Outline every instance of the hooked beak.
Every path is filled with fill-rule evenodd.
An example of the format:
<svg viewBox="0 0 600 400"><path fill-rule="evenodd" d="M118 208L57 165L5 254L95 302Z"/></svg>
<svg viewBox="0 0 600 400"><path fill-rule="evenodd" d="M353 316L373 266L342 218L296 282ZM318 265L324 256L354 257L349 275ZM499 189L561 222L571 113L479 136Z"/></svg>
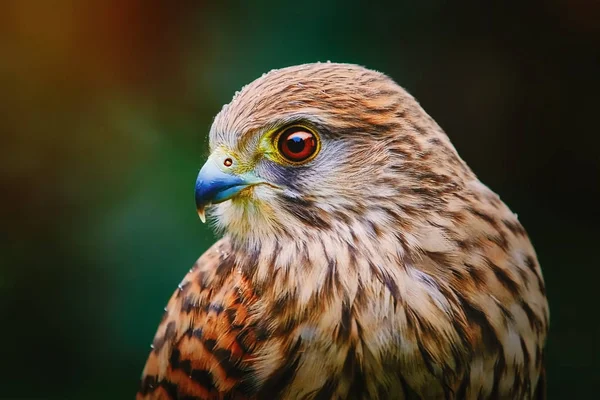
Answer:
<svg viewBox="0 0 600 400"><path fill-rule="evenodd" d="M205 208L210 205L220 203L232 198L244 189L250 186L265 182L251 172L242 174L237 174L232 171L231 157L221 154L212 154L201 169L196 180L195 191L195 198L197 211L200 218L203 223L205 222ZM229 165L225 161L229 159Z"/></svg>

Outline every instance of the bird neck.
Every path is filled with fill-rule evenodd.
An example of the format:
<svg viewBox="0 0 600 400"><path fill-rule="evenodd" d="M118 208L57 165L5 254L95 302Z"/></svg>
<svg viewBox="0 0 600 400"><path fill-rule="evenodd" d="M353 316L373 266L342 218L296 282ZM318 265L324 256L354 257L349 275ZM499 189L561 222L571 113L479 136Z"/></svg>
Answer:
<svg viewBox="0 0 600 400"><path fill-rule="evenodd" d="M358 222L334 231L320 231L290 236L284 235L265 235L252 240L230 237L238 259L235 265L244 266L243 271L252 281L254 286L277 297L294 299L300 307L319 301L328 301L334 297L352 301L362 288L373 286L374 282L393 294L397 294L399 282L407 280L406 272L410 265L407 261L411 246L418 247L418 239L410 232L401 232L384 225L366 225Z"/></svg>

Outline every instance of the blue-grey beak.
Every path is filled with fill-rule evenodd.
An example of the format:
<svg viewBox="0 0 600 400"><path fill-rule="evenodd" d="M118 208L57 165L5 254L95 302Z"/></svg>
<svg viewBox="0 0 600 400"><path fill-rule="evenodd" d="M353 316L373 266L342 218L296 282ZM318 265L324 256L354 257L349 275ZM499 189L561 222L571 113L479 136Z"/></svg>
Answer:
<svg viewBox="0 0 600 400"><path fill-rule="evenodd" d="M225 201L230 199L249 186L264 182L251 173L237 174L232 171L235 167L235 163L231 157L219 153L211 155L200 171L197 178L195 188L195 198L198 214L203 223L205 220L205 207Z"/></svg>

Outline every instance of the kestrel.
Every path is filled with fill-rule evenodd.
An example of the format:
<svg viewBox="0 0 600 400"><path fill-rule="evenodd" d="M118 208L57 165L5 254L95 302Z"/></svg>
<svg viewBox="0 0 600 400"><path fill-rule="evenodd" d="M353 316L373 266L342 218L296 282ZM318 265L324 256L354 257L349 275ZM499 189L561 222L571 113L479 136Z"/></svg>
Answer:
<svg viewBox="0 0 600 400"><path fill-rule="evenodd" d="M521 223L495 193L481 183L459 155L444 132L411 95L384 74L349 64L313 63L271 71L243 88L217 115L210 131L210 156L199 173L195 188L197 211L203 220L205 211L223 237L201 256L174 293L166 308L142 376L137 399L527 399L544 397L544 347L549 321L544 283L536 254Z"/></svg>

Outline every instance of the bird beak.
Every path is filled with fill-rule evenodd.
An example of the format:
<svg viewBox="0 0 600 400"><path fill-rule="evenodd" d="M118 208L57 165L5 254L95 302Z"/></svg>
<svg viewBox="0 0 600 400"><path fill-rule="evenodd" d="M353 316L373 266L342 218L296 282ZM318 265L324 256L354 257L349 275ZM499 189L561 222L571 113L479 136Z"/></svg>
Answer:
<svg viewBox="0 0 600 400"><path fill-rule="evenodd" d="M244 189L250 186L265 182L251 172L242 174L237 174L232 171L233 164L228 166L223 161L232 158L220 153L211 155L200 171L197 178L195 188L195 198L198 215L203 223L205 222L205 208L210 205L223 202L235 196Z"/></svg>

